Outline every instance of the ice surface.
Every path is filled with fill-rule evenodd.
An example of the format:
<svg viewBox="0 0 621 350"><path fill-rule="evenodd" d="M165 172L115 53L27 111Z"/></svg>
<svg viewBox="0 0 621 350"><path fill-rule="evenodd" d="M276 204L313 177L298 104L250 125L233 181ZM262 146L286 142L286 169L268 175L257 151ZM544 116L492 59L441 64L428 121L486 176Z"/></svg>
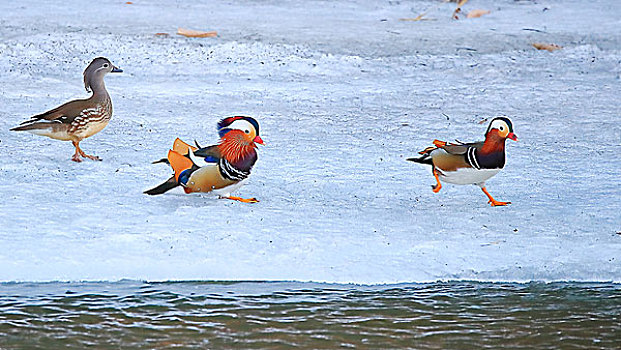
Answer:
<svg viewBox="0 0 621 350"><path fill-rule="evenodd" d="M136 279L159 280L283 280L368 283L422 282L443 279L497 280L502 281L561 280L621 282L621 158L621 50L621 2L614 0L469 1L467 9L486 8L493 12L479 19L450 21L454 4L439 5L439 1L238 1L132 1L103 1L93 4L72 0L0 2L0 281L101 280ZM221 200L205 195L144 196L141 192L167 178L170 169L150 162L163 156L176 137L205 144L216 142L215 124L219 118L236 114L252 115L260 121L266 146L259 149L259 159L249 183L238 194L261 199L255 206ZM478 187L446 185L439 194L432 194L430 169L404 161L435 139L480 140L486 128L481 119L502 114L510 115L520 142L508 142L508 166L488 183L488 189L499 200L513 201L510 207L490 208ZM95 56L106 56L126 72L105 78L116 109L109 127L81 144L85 150L101 156L104 162L71 163L72 144L8 130L26 118L73 98L86 96L81 79L82 70ZM219 38L195 39L173 35L177 27L219 31ZM536 41L557 43L565 49L552 53L534 50L529 44ZM398 21L438 7L428 15L433 21L411 22ZM157 32L171 32L171 37L154 37Z"/></svg>

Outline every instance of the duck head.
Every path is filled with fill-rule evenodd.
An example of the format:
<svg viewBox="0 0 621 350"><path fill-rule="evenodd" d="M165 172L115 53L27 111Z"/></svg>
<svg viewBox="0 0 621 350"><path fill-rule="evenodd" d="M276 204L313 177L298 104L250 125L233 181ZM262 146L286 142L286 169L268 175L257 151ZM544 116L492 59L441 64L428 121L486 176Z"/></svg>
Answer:
<svg viewBox="0 0 621 350"><path fill-rule="evenodd" d="M256 144L264 144L259 132L260 131L258 122L254 118L246 116L235 116L221 120L218 124L218 132L221 139L219 146L221 153L230 161L235 161L246 158L250 155L255 153Z"/></svg>
<svg viewBox="0 0 621 350"><path fill-rule="evenodd" d="M518 137L514 134L511 120L505 116L500 116L502 117L497 117L492 120L489 125L485 135L486 139L493 138L499 139L503 141L509 139L514 141L518 141Z"/></svg>
<svg viewBox="0 0 621 350"><path fill-rule="evenodd" d="M103 87L103 79L106 74L111 73L119 73L123 72L121 69L115 66L106 58L102 57L98 57L93 60L88 66L85 70L83 74L84 78L85 89L89 92L94 91L102 87Z"/></svg>

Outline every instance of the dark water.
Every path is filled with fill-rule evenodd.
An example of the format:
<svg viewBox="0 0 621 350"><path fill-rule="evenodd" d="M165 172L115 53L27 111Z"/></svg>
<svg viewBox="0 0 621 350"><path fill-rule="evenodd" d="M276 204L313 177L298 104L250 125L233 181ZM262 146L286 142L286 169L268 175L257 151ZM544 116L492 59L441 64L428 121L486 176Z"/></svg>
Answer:
<svg viewBox="0 0 621 350"><path fill-rule="evenodd" d="M0 284L0 349L43 349L66 348L80 349L91 347L99 349L240 348L398 348L443 349L510 348L525 349L621 349L621 285L564 283L544 284L440 283L370 287L300 283L247 282L243 283L208 283L204 282L162 283L119 282L115 283L98 283Z"/></svg>

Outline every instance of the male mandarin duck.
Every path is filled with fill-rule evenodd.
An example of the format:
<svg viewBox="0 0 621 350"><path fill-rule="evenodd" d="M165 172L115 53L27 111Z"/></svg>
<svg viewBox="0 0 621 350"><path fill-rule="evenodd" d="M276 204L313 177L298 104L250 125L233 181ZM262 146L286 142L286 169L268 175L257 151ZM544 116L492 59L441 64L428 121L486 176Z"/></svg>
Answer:
<svg viewBox="0 0 621 350"><path fill-rule="evenodd" d="M492 177L502 170L505 164L505 142L507 138L517 142L517 137L513 132L512 122L505 116L494 118L490 123L485 135L485 141L473 143L459 143L455 144L434 140L434 145L418 153L423 155L419 158L408 158L407 160L432 166L432 172L436 179L437 185L432 186L434 194L439 192L442 186L440 180L450 183L463 185L468 184L474 184L479 186L489 199L490 206L502 206L512 203L497 201L490 195L485 186L485 181Z"/></svg>
<svg viewBox="0 0 621 350"><path fill-rule="evenodd" d="M111 100L104 83L104 76L109 73L119 73L123 71L115 66L106 58L98 57L91 62L83 73L86 92L93 92L92 96L86 99L74 100L41 114L36 115L23 122L17 127L10 129L12 131L27 131L34 134L45 136L55 139L72 142L75 150L72 160L76 162L81 162L83 157L93 160L101 160L99 157L85 154L79 146L80 141L97 133L107 126L113 111Z"/></svg>
<svg viewBox="0 0 621 350"><path fill-rule="evenodd" d="M255 203L259 201L254 198L246 199L229 195L233 192L244 185L250 174L251 170L258 158L256 150L258 144L262 145L263 141L259 135L259 124L254 118L245 116L236 116L223 119L218 123L219 143L208 147L192 146L185 143L179 139L174 140L173 148L168 153L168 157L153 163L169 163L175 174L165 182L154 188L143 192L150 195L162 194L178 186L182 186L186 193L199 192L213 192L223 198L249 203Z"/></svg>

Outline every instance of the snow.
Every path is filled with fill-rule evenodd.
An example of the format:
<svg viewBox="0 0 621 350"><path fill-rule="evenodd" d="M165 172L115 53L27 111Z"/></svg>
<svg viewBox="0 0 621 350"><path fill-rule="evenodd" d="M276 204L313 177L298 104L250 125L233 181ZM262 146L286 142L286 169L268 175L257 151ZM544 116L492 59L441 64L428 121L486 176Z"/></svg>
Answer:
<svg viewBox="0 0 621 350"><path fill-rule="evenodd" d="M238 1L134 1L102 1L88 9L78 0L0 2L0 194L0 281L157 280L284 280L371 284L447 280L516 281L621 281L621 179L620 172L621 4L616 0L518 1L471 0L466 7L490 9L492 13L479 19L453 21L449 17L455 5L432 1ZM217 141L216 121L236 113L257 117L266 146L259 148L259 159L248 184L236 193L261 200L256 205L231 202L204 195L168 194L151 198L141 193L169 177L170 169L149 163L164 156L176 137L209 145ZM428 167L404 161L436 139L473 141L481 139L487 126L478 122L497 114L511 116L519 143L507 141L507 167L486 184L497 200L513 202L509 207L491 208L479 187L447 185L436 195L430 190L434 180ZM81 143L84 151L101 156L104 162L71 163L72 144L7 130L30 116L74 98L86 97L80 74L92 58L105 55L125 73L105 77L116 111L107 129ZM175 35L176 27L218 31L219 38L187 38ZM533 49L530 42L557 43L565 48L552 53ZM405 22L398 18L415 17L429 8L431 21ZM158 32L170 32L170 37L155 37Z"/></svg>

